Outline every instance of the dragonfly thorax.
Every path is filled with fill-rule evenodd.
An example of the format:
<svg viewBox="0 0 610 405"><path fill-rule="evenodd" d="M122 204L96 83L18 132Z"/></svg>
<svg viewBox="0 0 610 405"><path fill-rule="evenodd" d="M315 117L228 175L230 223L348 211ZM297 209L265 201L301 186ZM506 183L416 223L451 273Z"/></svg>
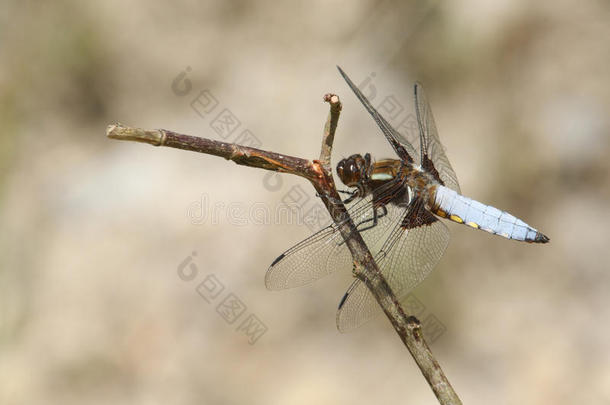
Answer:
<svg viewBox="0 0 610 405"><path fill-rule="evenodd" d="M369 153L364 154L366 155L355 154L340 161L337 166L337 173L342 182L349 187L358 189L344 202L349 202L357 198L363 198L372 194L375 202L383 205L388 203L399 204L408 204L410 194L408 188L410 185L408 179L409 175L413 170L412 166L403 164L400 160L394 159L384 159L373 162ZM389 183L396 184L391 194L384 192L384 189L391 185Z"/></svg>

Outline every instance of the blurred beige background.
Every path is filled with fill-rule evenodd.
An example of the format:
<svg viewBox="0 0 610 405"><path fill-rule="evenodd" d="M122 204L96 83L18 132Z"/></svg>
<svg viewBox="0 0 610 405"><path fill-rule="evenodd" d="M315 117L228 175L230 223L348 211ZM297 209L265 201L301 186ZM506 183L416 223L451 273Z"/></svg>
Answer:
<svg viewBox="0 0 610 405"><path fill-rule="evenodd" d="M334 68L339 63L358 83L373 76L379 99L392 94L411 112L411 82L419 79L425 84L441 136L466 195L511 212L551 236L547 246L521 244L449 223L453 239L438 268L414 293L425 307L424 316L433 315L447 328L431 347L465 404L533 404L609 403L610 399L609 206L610 7L607 2L468 1L454 2L345 1L315 2L178 1L163 5L144 2L3 2L0 8L0 165L0 404L180 404L437 403L432 393L387 320L381 317L351 334L339 335L334 326L335 309L349 282L349 274L337 274L306 288L277 292L266 291L263 282L266 268L281 252L311 233L306 225L241 223L228 215L253 206L274 207L297 185L314 201L314 192L305 181L284 176L265 187L264 173L204 155L106 139L105 127L114 122L146 128L163 128L220 140L210 124L218 111L227 107L241 124L229 141L248 128L266 149L314 159L319 152L320 136L328 110L321 97L328 91L338 93L344 102L334 153L335 161L352 153L370 151L379 158L392 156L390 148ZM215 309L220 299L232 294L247 307L241 318L229 325ZM197 292L197 285L212 274L225 288L217 300L208 304ZM217 99L217 110L201 118L189 103L205 88ZM237 325L251 313L267 327L253 346ZM176 269L194 252L195 280L182 281ZM177 95L171 83L183 71L192 87L178 87L187 94ZM218 207L214 219L195 209L203 203Z"/></svg>

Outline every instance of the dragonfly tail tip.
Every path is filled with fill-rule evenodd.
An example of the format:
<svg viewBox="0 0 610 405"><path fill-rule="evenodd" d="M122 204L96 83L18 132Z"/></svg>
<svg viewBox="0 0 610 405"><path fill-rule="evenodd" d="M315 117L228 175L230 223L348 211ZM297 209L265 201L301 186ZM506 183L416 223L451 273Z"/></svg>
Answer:
<svg viewBox="0 0 610 405"><path fill-rule="evenodd" d="M548 237L540 232L537 232L536 236L535 237L534 242L539 243L547 243L551 240Z"/></svg>

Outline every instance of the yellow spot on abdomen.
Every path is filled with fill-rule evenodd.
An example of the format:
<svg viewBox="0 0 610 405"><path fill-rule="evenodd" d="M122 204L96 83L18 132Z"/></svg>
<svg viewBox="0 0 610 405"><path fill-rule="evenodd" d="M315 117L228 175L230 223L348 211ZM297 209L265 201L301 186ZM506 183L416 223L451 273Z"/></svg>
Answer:
<svg viewBox="0 0 610 405"><path fill-rule="evenodd" d="M459 216L455 215L451 215L450 214L449 219L458 223L463 223L462 217L461 219Z"/></svg>
<svg viewBox="0 0 610 405"><path fill-rule="evenodd" d="M479 225L473 222L468 222L465 224L473 228L478 229L479 227Z"/></svg>

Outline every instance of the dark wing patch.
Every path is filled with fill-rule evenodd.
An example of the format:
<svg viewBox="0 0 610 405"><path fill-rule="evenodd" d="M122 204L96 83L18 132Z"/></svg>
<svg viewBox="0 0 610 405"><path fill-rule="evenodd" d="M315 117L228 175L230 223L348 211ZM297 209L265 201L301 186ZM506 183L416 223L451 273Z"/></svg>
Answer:
<svg viewBox="0 0 610 405"><path fill-rule="evenodd" d="M424 170L432 175L441 185L445 185L445 183L441 178L439 173L434 165L432 161L428 156L427 154L422 157L422 161L421 165Z"/></svg>
<svg viewBox="0 0 610 405"><path fill-rule="evenodd" d="M424 201L420 198L417 198L412 201L406 214L401 226L406 229L412 229L417 227L429 225L438 220L438 219L427 210L426 210Z"/></svg>

